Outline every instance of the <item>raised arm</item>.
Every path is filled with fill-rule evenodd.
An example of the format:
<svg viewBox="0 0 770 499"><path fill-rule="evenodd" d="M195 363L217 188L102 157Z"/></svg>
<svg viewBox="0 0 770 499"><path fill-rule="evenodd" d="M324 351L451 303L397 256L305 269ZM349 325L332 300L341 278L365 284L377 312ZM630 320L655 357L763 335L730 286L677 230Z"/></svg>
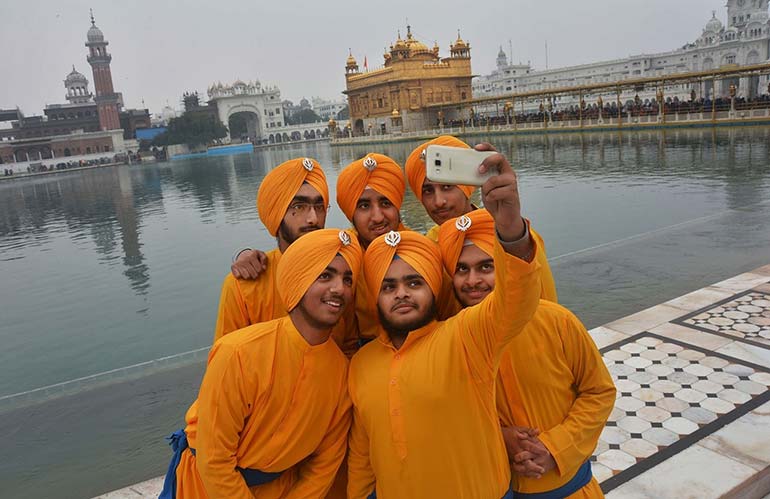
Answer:
<svg viewBox="0 0 770 499"><path fill-rule="evenodd" d="M486 181L481 190L485 207L495 220L496 240L493 255L495 267L495 289L483 302L476 306L467 308L456 317L463 340L472 359L483 360L487 367L495 369L504 348L524 327L532 317L538 305L541 288L537 258L538 246L534 238L530 237L528 226L522 217L516 175L504 155L496 154L485 159L479 169L483 173L490 169L497 169L500 173ZM488 143L475 147L479 150L492 150Z"/></svg>

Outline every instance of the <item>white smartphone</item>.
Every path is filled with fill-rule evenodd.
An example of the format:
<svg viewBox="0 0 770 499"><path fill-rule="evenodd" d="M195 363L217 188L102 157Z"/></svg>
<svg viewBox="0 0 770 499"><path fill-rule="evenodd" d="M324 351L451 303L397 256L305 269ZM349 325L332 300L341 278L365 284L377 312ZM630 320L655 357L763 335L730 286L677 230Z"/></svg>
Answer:
<svg viewBox="0 0 770 499"><path fill-rule="evenodd" d="M426 150L425 160L426 168L426 176L429 181L442 184L467 185L482 186L487 179L498 174L497 170L492 170L482 175L478 172L478 168L484 159L496 153L491 151L478 151L471 149L437 145L429 145Z"/></svg>

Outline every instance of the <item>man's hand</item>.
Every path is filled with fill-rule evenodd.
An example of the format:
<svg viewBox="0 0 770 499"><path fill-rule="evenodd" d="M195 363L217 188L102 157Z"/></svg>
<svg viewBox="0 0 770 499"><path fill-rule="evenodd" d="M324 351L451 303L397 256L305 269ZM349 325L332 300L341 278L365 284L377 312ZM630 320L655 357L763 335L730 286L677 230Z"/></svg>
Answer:
<svg viewBox="0 0 770 499"><path fill-rule="evenodd" d="M524 442L534 442L539 434L539 430L525 427L512 426L510 427L502 427L502 432L507 451L514 471L518 474L530 478L539 479L546 470L540 465L536 463L533 459L523 459L528 447L524 447ZM518 462L514 461L516 456L520 456L523 458Z"/></svg>
<svg viewBox="0 0 770 499"><path fill-rule="evenodd" d="M485 207L494 218L497 231L502 239L506 241L515 241L521 238L525 232L525 226L521 214L520 202L516 175L507 159L501 154L497 153L485 159L479 167L479 173L485 173L491 170L497 170L499 174L489 178L482 186L482 197ZM494 147L487 143L475 145L477 151L495 151Z"/></svg>
<svg viewBox="0 0 770 499"><path fill-rule="evenodd" d="M231 266L231 272L235 278L250 280L257 279L260 274L265 271L268 261L266 254L259 250L245 250L240 253L235 261Z"/></svg>
<svg viewBox="0 0 770 499"><path fill-rule="evenodd" d="M514 464L513 467L515 471L519 472L517 468L518 464L522 466L531 461L535 465L541 468L544 473L556 468L556 462L552 455L539 438L535 437L521 442L521 446L524 450L515 455L513 459Z"/></svg>

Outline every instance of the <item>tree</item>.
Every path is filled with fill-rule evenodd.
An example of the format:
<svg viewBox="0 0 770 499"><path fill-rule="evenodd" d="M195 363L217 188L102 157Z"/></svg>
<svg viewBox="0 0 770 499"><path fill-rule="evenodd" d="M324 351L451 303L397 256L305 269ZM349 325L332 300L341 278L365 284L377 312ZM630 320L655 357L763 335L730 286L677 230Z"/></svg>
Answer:
<svg viewBox="0 0 770 499"><path fill-rule="evenodd" d="M290 125L306 124L319 122L324 120L311 109L302 109L292 114L288 121Z"/></svg>
<svg viewBox="0 0 770 499"><path fill-rule="evenodd" d="M186 112L181 116L170 120L168 124L167 131L155 137L152 144L155 146L163 146L173 144L186 144L192 148L198 145L207 145L217 139L223 138L227 136L229 130L215 117L204 113Z"/></svg>

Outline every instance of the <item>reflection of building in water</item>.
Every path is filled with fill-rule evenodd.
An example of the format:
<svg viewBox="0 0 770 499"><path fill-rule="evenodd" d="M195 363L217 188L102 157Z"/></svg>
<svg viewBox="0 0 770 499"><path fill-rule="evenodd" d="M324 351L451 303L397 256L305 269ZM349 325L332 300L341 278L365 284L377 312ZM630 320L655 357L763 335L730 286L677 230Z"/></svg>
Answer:
<svg viewBox="0 0 770 499"><path fill-rule="evenodd" d="M131 286L137 294L146 294L149 287L149 270L144 261L144 257L141 251L141 244L139 238L139 221L136 208L130 170L123 168L113 169L117 177L117 188L113 192L112 198L117 220L121 233L121 241L123 253L123 262L126 268L123 273L129 279Z"/></svg>
<svg viewBox="0 0 770 499"><path fill-rule="evenodd" d="M514 63L500 47L496 69L487 75L476 79L473 84L473 97L477 98L508 94L515 94L559 88L577 87L638 78L663 76L670 74L704 71L718 68L759 64L770 59L770 23L768 19L768 0L727 0L727 28L712 12L712 17L706 24L701 34L694 42L672 51L662 53L637 55L628 58L554 69L534 70L530 64ZM668 89L669 95L688 98L692 89L700 96L710 98L728 95L730 85L735 83L740 97L753 98L767 83L767 76L761 82L759 76L722 80L715 90L709 81L701 89L682 84L679 89ZM639 94L643 98L655 96L653 88L650 95Z"/></svg>
<svg viewBox="0 0 770 499"><path fill-rule="evenodd" d="M403 130L421 130L435 125L437 119L452 119L457 111L452 105L471 99L471 68L470 45L458 35L457 39L450 47L450 57L440 58L438 44L430 48L412 36L411 27L407 26L407 39L401 39L399 34L396 41L384 55L384 66L370 71L366 64L363 71L359 70L358 63L351 53L346 62L346 89L354 135L387 133ZM446 104L447 108L442 111L446 116L438 115L436 110L428 111L424 106L437 103Z"/></svg>

